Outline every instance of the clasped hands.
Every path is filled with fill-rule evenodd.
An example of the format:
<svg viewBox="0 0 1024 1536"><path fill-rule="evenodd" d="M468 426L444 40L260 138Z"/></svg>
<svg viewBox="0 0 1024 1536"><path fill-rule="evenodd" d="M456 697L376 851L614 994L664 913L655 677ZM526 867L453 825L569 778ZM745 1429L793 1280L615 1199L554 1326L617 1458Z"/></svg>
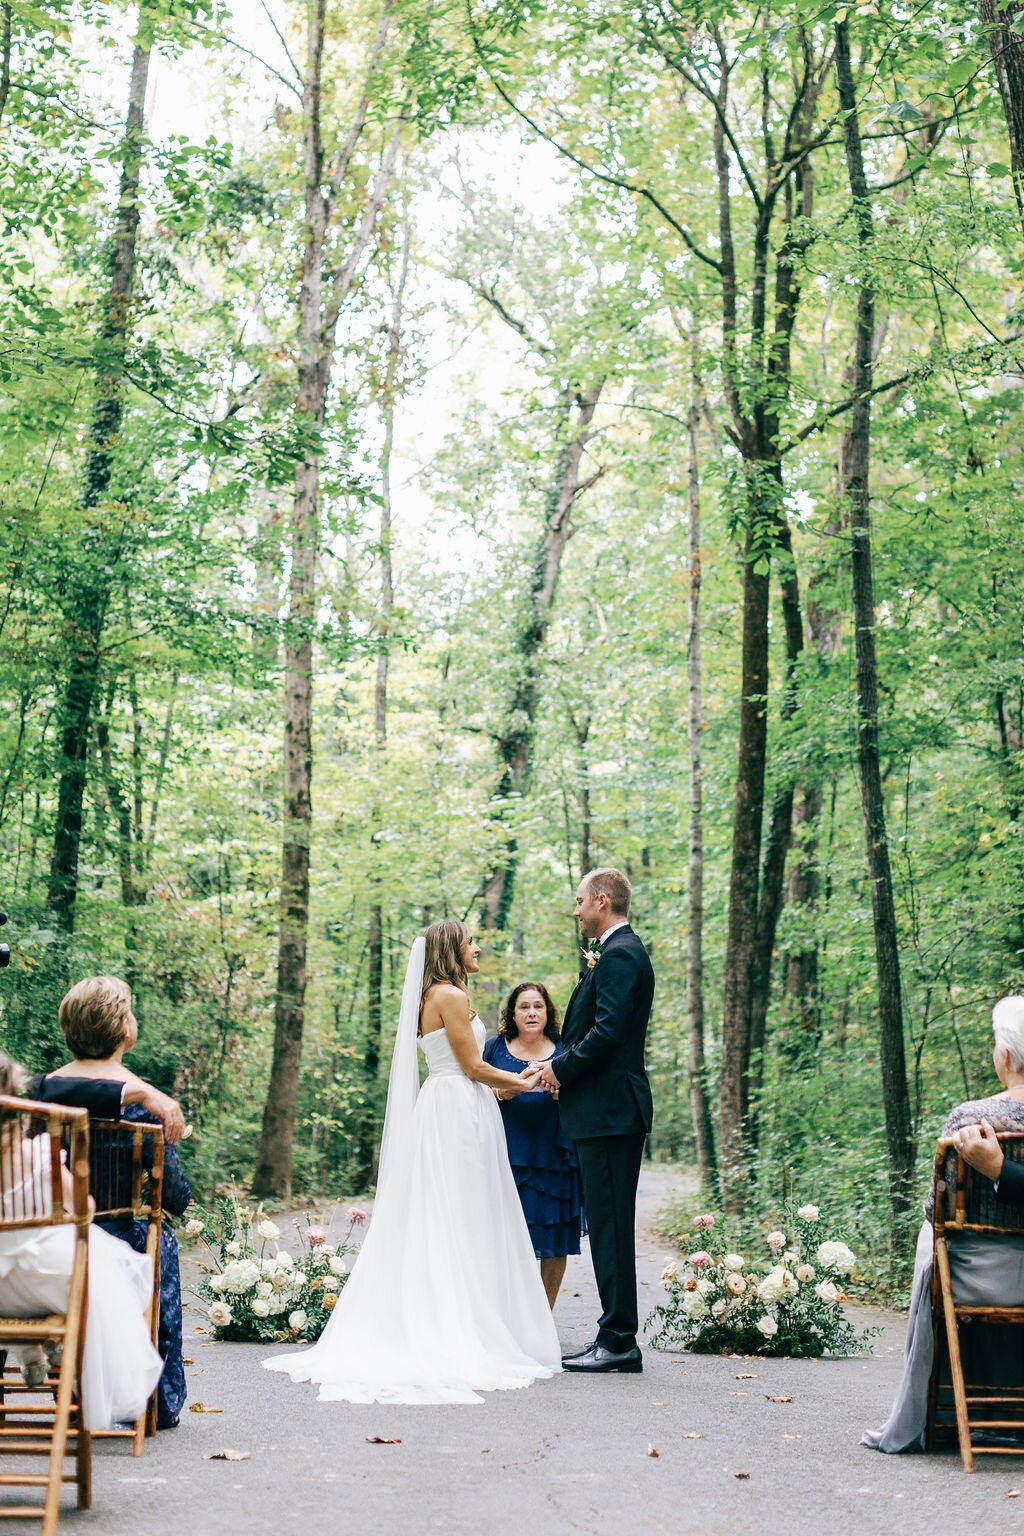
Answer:
<svg viewBox="0 0 1024 1536"><path fill-rule="evenodd" d="M559 1092L559 1085L557 1077L553 1073L550 1060L529 1064L528 1071L534 1075L532 1086L542 1088L557 1099Z"/></svg>

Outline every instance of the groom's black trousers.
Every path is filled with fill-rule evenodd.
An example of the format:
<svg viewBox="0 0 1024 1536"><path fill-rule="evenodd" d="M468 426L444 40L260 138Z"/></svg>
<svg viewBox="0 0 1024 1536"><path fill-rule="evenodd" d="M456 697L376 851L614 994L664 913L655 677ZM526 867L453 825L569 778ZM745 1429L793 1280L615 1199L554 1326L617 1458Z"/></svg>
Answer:
<svg viewBox="0 0 1024 1536"><path fill-rule="evenodd" d="M636 1195L645 1140L645 1132L581 1138L576 1141L591 1256L603 1310L596 1343L616 1353L632 1349L637 1341L638 1313L635 1250L635 1217Z"/></svg>

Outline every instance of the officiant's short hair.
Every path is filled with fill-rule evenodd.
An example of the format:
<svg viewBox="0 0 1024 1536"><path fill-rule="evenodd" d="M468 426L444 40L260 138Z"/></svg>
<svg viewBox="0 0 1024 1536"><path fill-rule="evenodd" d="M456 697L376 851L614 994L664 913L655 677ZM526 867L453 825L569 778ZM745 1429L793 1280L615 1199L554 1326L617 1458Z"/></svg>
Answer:
<svg viewBox="0 0 1024 1536"><path fill-rule="evenodd" d="M582 882L593 899L603 892L608 898L612 910L617 916L628 917L632 891L629 879L622 871L614 868L602 868L589 872Z"/></svg>
<svg viewBox="0 0 1024 1536"><path fill-rule="evenodd" d="M76 1057L82 1059L106 1059L122 1044L126 1025L132 1011L131 990L125 982L116 977L100 975L84 979L71 988L59 1005L59 1023L69 1048Z"/></svg>

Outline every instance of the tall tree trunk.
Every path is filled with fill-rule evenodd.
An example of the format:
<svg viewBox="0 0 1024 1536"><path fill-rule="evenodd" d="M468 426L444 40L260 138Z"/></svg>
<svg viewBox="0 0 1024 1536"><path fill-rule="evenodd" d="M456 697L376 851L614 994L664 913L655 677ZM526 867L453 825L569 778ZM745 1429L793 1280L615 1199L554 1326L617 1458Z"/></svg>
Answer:
<svg viewBox="0 0 1024 1536"><path fill-rule="evenodd" d="M687 667L688 673L689 822L686 1005L690 1100L698 1171L702 1186L711 1191L718 1182L711 1111L707 1088L704 1038L703 957L703 775L702 767L703 723L701 656L701 577L702 547L698 452L699 400L696 389L688 411L687 446L688 562L689 566Z"/></svg>
<svg viewBox="0 0 1024 1536"><path fill-rule="evenodd" d="M1024 37L1015 27L1024 13L1023 0L978 0L978 9L987 34L1003 107L1009 140L1012 179L1021 221L1024 227Z"/></svg>
<svg viewBox="0 0 1024 1536"><path fill-rule="evenodd" d="M864 275L858 291L854 373L854 399L844 451L845 487L850 516L858 721L858 764L872 900L879 1006L880 1051L892 1214L891 1247L894 1261L904 1256L904 1216L909 1208L914 1150L905 1058L898 945L879 754L878 701L870 514L870 433L875 299L871 276L874 235L870 196L865 172L850 56L848 27L845 20L836 25L836 73L848 174Z"/></svg>
<svg viewBox="0 0 1024 1536"><path fill-rule="evenodd" d="M403 348L403 306L410 258L411 226L408 216L404 221L400 268L393 296L382 404L385 430L380 463L381 495L379 525L380 593L374 695L374 728L375 750L382 772L387 743L388 689L391 631L394 607L392 556L392 504L391 463L394 441L395 403L400 387L400 371ZM371 852L370 890L371 894L368 936L367 1028L363 1060L367 1104L360 1135L359 1162L360 1183L372 1180L376 1133L375 1105L381 1053L383 980L383 920L378 863L381 814L379 802L374 805L371 817L373 846Z"/></svg>
<svg viewBox="0 0 1024 1536"><path fill-rule="evenodd" d="M111 252L110 280L96 348L97 396L93 410L81 505L87 516L79 567L65 605L74 641L59 712L60 770L47 902L57 926L73 932L87 773L88 746L100 666L101 641L123 537L121 519L113 526L101 507L110 486L123 416L123 385L125 354L132 323L132 303L139 223L139 188L143 151L144 113L150 55L149 48L136 44L133 54L128 106L122 149L117 221Z"/></svg>
<svg viewBox="0 0 1024 1536"><path fill-rule="evenodd" d="M333 266L325 262L327 236L356 145L368 119L371 92L394 7L386 2L381 14L365 87L347 136L328 171L322 142L323 72L327 0L311 0L308 13L306 69L303 100L305 242L299 299L297 391L295 410L304 432L304 452L296 470L285 647L283 834L281 885L281 928L279 937L273 1057L253 1186L253 1194L289 1197L304 1023L308 939L312 768L312 678L322 436L340 313L371 239L394 172L404 115L400 118L383 153L372 190L348 250L337 255Z"/></svg>
<svg viewBox="0 0 1024 1536"><path fill-rule="evenodd" d="M600 477L600 469L586 479L581 474L582 459L605 381L601 379L584 392L567 385L563 393L560 441L552 483L545 502L544 528L538 541L526 599L526 617L516 641L516 677L497 744L501 770L494 796L500 817L508 803L520 800L529 787L537 716L540 700L542 655L555 598L562 555L572 531L571 516L578 497ZM500 858L488 874L483 891L484 926L502 932L507 926L513 901L518 852L516 838L510 833L505 839Z"/></svg>

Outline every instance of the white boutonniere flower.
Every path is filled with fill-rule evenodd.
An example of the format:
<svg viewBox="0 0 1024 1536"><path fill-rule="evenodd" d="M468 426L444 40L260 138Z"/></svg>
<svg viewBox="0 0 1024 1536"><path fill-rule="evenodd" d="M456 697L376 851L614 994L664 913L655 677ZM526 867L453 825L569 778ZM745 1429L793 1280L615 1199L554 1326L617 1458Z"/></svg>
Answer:
<svg viewBox="0 0 1024 1536"><path fill-rule="evenodd" d="M588 970L593 970L598 964L600 957L600 952L581 945L581 953L585 959Z"/></svg>

